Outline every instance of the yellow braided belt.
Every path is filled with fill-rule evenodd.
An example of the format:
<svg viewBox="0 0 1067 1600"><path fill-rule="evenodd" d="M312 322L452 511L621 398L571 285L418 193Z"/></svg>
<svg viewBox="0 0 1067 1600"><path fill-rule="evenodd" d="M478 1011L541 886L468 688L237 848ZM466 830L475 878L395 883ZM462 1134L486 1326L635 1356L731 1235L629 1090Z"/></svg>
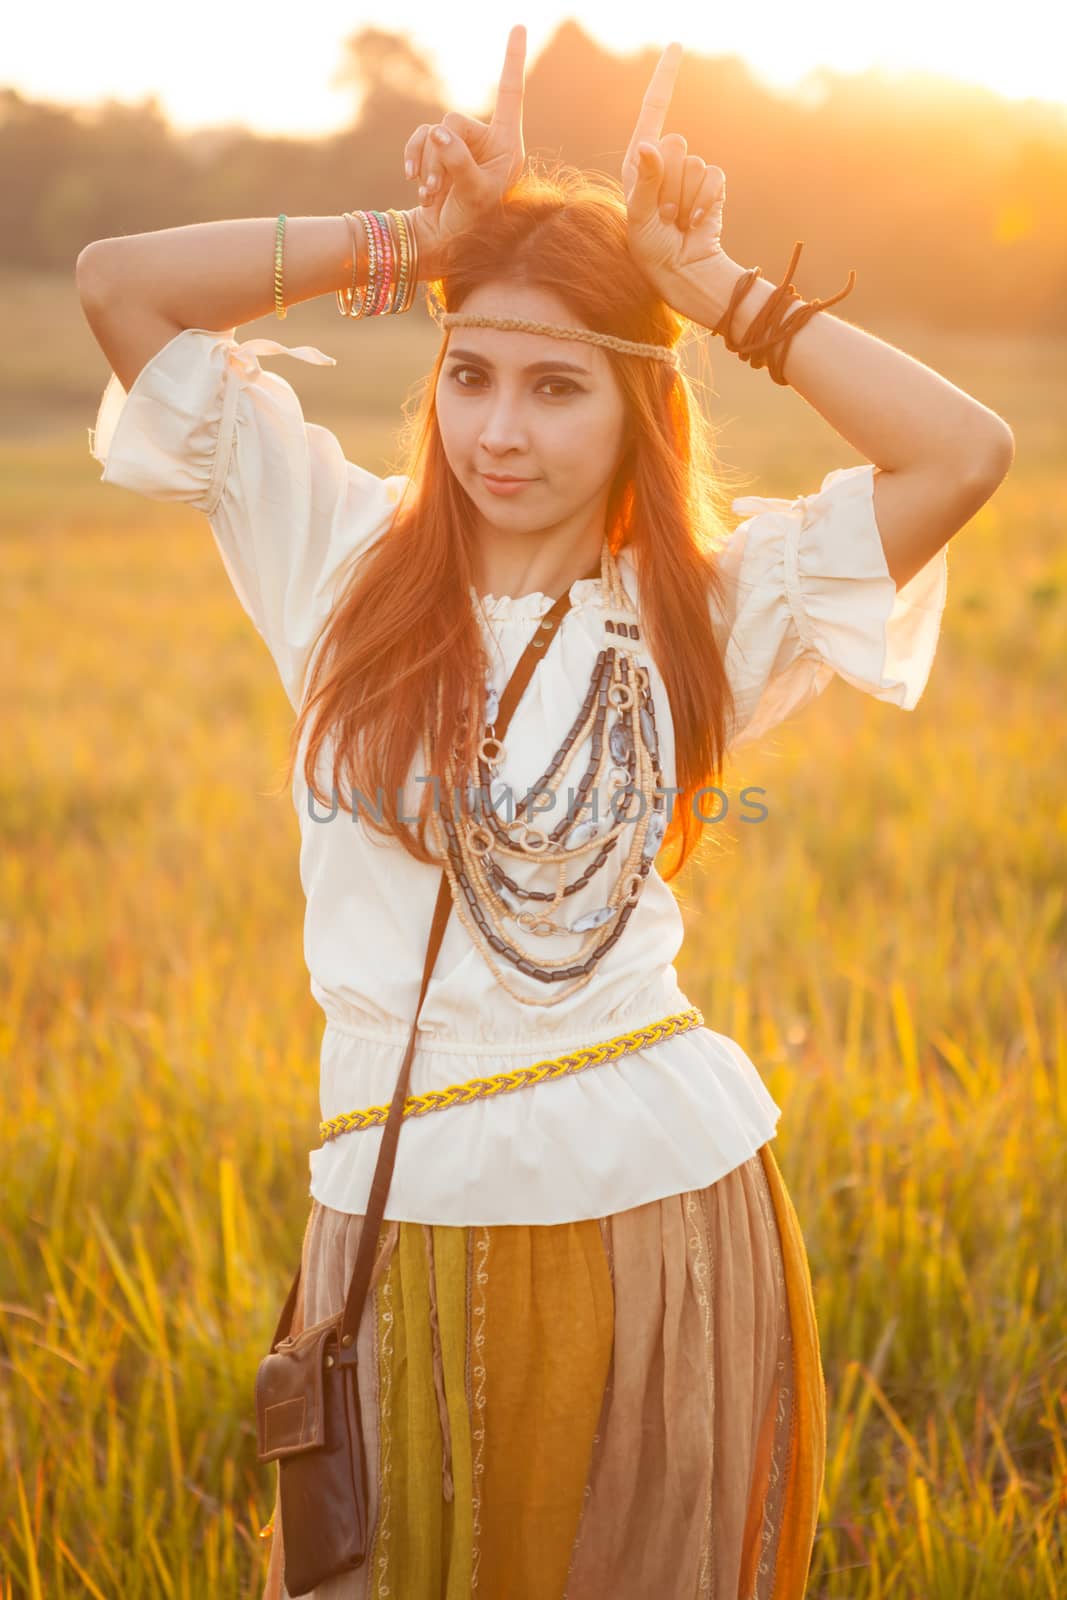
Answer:
<svg viewBox="0 0 1067 1600"><path fill-rule="evenodd" d="M440 1090L407 1097L402 1114L404 1118L415 1117L526 1088L547 1080L561 1078L643 1049L661 1040L703 1025L703 1015L696 1006L664 1017L648 1025L554 1058L549 1058L526 1067L484 1078L476 1078ZM328 1142L344 1133L385 1124L390 1106L381 1105L342 1114L320 1123L320 1137Z"/></svg>

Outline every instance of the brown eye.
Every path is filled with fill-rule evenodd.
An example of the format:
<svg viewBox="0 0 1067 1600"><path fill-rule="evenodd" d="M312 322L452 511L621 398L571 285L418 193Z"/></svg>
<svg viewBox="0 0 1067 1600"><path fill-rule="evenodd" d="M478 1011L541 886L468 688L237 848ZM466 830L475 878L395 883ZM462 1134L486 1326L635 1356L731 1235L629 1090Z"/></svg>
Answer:
<svg viewBox="0 0 1067 1600"><path fill-rule="evenodd" d="M465 383L459 383L460 376L464 373L474 372L476 369L468 367L459 367L452 369L449 375L458 382L460 387L471 387L473 386Z"/></svg>

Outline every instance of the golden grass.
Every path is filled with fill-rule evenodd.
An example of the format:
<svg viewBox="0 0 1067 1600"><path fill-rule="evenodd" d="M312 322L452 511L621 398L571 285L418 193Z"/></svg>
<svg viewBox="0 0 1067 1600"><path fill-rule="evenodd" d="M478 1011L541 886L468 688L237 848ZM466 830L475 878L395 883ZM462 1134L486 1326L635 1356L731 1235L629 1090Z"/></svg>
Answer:
<svg viewBox="0 0 1067 1600"><path fill-rule="evenodd" d="M0 446L4 491L2 679L5 693L0 1134L0 1597L259 1597L274 1476L255 1462L252 1386L299 1249L306 1212L306 1152L316 1144L318 1016L303 967L295 820L279 782L289 710L266 653L230 592L202 518L101 486L84 443L93 408L46 439ZM689 929L679 977L712 1026L738 1038L785 1112L776 1148L809 1245L830 1401L829 1462L809 1594L820 1597L1050 1600L1067 1589L1067 1229L1064 1218L1067 1069L1063 649L1067 611L1067 489L1048 412L1063 398L1047 350L958 343L942 355L931 338L919 354L1009 416L1021 447L1013 475L950 549L950 597L939 658L921 706L907 717L835 683L820 702L736 763L729 814L677 890ZM732 459L771 493L812 490L829 467L856 459L799 401L716 358L724 412L744 419ZM333 419L352 457L383 471L403 378L380 415L339 407ZM738 791L760 784L770 816L758 827L738 821ZM318 342L309 307L307 325L254 329L289 343ZM105 374L89 349L80 381L99 392ZM325 349L355 335L322 322ZM277 364L300 389L311 368Z"/></svg>

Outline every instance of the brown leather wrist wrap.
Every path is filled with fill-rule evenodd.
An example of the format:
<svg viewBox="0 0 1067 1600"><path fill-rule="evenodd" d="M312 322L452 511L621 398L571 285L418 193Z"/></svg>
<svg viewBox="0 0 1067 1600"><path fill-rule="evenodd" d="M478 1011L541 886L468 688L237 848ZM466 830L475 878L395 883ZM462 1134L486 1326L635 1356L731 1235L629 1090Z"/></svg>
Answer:
<svg viewBox="0 0 1067 1600"><path fill-rule="evenodd" d="M736 342L729 331L734 312L761 270L758 266L748 270L737 280L726 311L712 330L715 335L721 334L727 349L756 369L766 366L773 381L782 386L788 385L782 372L791 339L815 313L838 302L851 292L856 280L855 270L851 268L845 288L829 299L804 302L791 280L804 243L795 243L789 266L783 279L754 318L742 339ZM792 309L796 300L801 302L799 311Z"/></svg>

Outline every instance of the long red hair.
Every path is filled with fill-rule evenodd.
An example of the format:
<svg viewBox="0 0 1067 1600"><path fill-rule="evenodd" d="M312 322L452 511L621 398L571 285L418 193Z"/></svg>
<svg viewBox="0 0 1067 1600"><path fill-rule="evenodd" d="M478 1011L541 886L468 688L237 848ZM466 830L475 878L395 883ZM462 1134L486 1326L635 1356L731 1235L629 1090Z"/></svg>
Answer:
<svg viewBox="0 0 1067 1600"><path fill-rule="evenodd" d="M484 723L484 646L469 592L477 573L473 505L447 465L433 401L447 343L445 339L398 438L410 481L389 529L365 554L315 642L300 712L291 734L287 775L291 783L300 740L308 727L303 773L309 789L324 806L352 810L346 795L375 796L373 807L360 802L362 825L397 839L417 860L440 864L425 842L434 785L424 784L417 823L401 816L403 790L427 727L435 750L460 749L463 771L475 772L474 750ZM614 367L627 405L629 442L609 492L605 529L612 551L630 550L639 575L643 633L668 691L675 737L677 795L660 854L664 878L674 877L697 847L704 824L691 802L697 790L720 780L733 699L709 613L709 594L720 592L714 554L725 533L723 481L716 462L711 425L681 368L601 347ZM628 250L625 200L617 183L558 164L545 173L526 170L493 212L450 244L435 292L447 310L458 311L474 288L490 282L541 287L559 295L581 325L636 341L677 345L686 325L651 288ZM317 788L316 770L324 742L333 737L331 798Z"/></svg>

